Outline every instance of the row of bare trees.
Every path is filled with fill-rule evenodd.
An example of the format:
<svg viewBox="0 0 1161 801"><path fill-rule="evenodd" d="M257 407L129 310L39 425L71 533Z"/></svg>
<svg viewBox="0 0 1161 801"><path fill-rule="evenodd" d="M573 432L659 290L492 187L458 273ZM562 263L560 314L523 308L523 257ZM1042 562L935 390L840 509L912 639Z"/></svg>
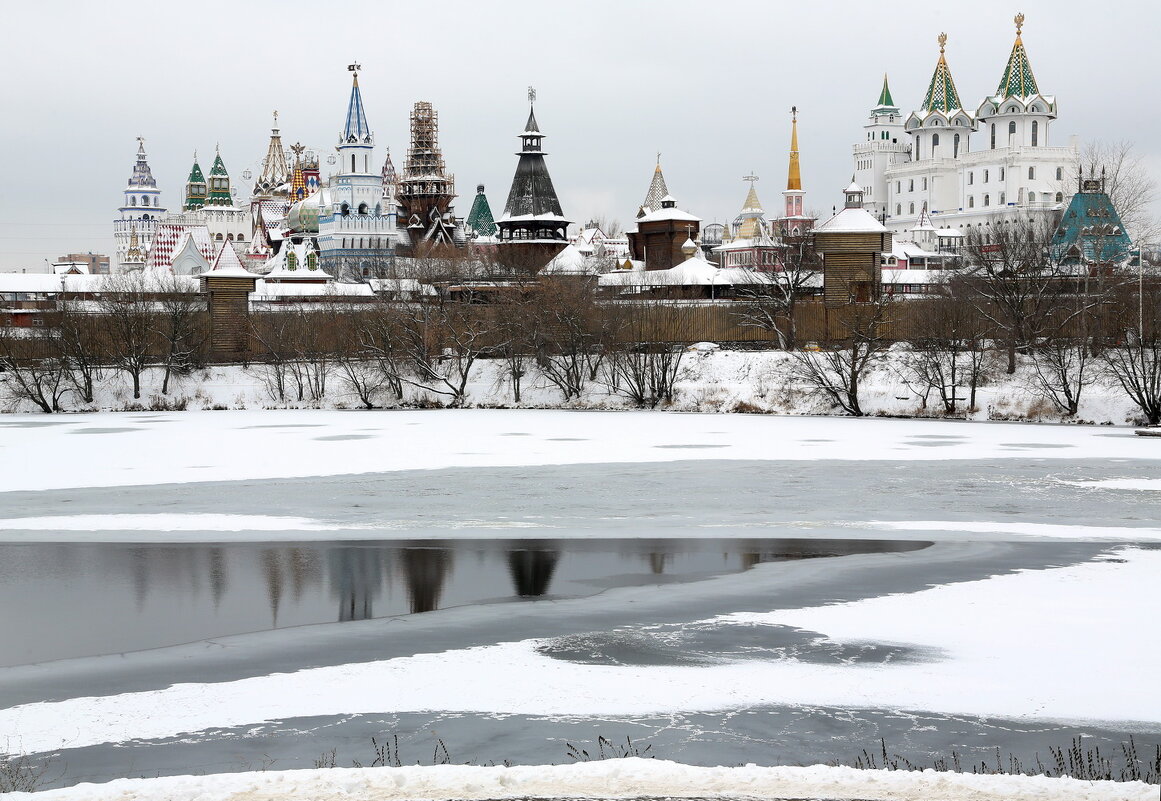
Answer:
<svg viewBox="0 0 1161 801"><path fill-rule="evenodd" d="M925 407L933 395L945 414L953 415L976 406L977 390L988 371L1016 374L1020 356L1027 365L1026 388L1062 415L1077 415L1085 389L1098 383L1121 387L1150 423L1161 423L1161 277L1117 254L1116 260L1085 260L1052 251L1050 227L1031 223L970 233L963 250L964 266L950 273L923 299L900 302L884 291L871 302L831 311L829 340L821 351L795 351L796 376L810 391L851 415L864 414L859 391L870 371L889 362L898 379ZM1090 237L1088 253L1108 253L1110 244ZM779 299L772 307L786 309ZM783 343L782 331L772 335ZM889 349L898 353L888 361Z"/></svg>
<svg viewBox="0 0 1161 801"><path fill-rule="evenodd" d="M141 377L150 366L163 369L162 394L169 392L173 375L204 364L207 339L206 303L204 297L177 277L148 277L137 273L106 277L100 292L91 297L66 297L58 301L53 312L44 318L45 326L33 328L0 327L0 374L4 377L8 396L31 403L46 412L60 411L70 396L85 404L93 404L95 387L107 371L123 372L132 385L134 399L141 398Z"/></svg>
<svg viewBox="0 0 1161 801"><path fill-rule="evenodd" d="M386 403L435 402L456 408L467 402L469 384L480 359L493 359L504 365L500 373L515 402L520 403L529 375L556 391L562 404L578 400L593 382L640 405L651 407L670 400L692 328L677 307L661 303L609 304L598 301L592 279L569 278L492 287L476 302L444 291L431 296L376 298L374 302L354 304L338 296L254 315L255 360L272 397L280 401L319 401L325 394L328 379L337 380L368 409Z"/></svg>

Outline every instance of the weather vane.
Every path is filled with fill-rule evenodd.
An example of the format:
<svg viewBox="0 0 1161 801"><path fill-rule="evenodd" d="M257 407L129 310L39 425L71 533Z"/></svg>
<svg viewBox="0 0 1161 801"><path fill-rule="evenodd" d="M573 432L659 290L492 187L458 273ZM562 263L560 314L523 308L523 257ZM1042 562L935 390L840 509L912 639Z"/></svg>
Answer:
<svg viewBox="0 0 1161 801"><path fill-rule="evenodd" d="M1022 12L1018 12L1014 19L1016 25L1017 31L1017 35L1021 36L1022 26L1025 20L1025 16Z"/></svg>
<svg viewBox="0 0 1161 801"><path fill-rule="evenodd" d="M797 112L797 108L796 106L792 106L791 113L792 111L792 120L796 122Z"/></svg>
<svg viewBox="0 0 1161 801"><path fill-rule="evenodd" d="M938 37L938 41L940 48L941 56L944 52L947 39L947 34L942 31Z"/></svg>
<svg viewBox="0 0 1161 801"><path fill-rule="evenodd" d="M362 65L356 62L348 65L348 70L352 72L356 72L360 70Z"/></svg>
<svg viewBox="0 0 1161 801"><path fill-rule="evenodd" d="M530 104L534 103L536 99L536 91L533 86L529 85L528 88L528 99Z"/></svg>
<svg viewBox="0 0 1161 801"><path fill-rule="evenodd" d="M743 176L742 180L751 182L751 186L760 178L751 172L751 175Z"/></svg>

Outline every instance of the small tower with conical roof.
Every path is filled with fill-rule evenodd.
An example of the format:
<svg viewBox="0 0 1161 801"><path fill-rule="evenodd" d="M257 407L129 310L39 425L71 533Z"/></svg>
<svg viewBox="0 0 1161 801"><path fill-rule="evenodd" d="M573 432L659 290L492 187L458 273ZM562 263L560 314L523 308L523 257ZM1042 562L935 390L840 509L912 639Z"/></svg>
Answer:
<svg viewBox="0 0 1161 801"><path fill-rule="evenodd" d="M193 211L201 208L205 205L207 197L207 183L197 158L197 154L195 150L193 164L185 186L185 201L183 207L184 211Z"/></svg>
<svg viewBox="0 0 1161 801"><path fill-rule="evenodd" d="M938 38L939 48L939 57L921 108L909 114L904 124L912 139L911 160L916 162L941 158L956 158L970 149L969 141L970 133L976 129L976 123L971 114L964 109L945 54L947 34L941 32Z"/></svg>
<svg viewBox="0 0 1161 801"><path fill-rule="evenodd" d="M657 156L657 161L650 185L641 207L646 213L658 211L661 207L661 200L669 194L660 163L660 152Z"/></svg>
<svg viewBox="0 0 1161 801"><path fill-rule="evenodd" d="M888 76L884 74L878 101L872 109L861 140L856 143L853 149L853 164L855 180L865 191L865 207L873 214L880 216L887 214L889 190L885 174L888 169L909 160L910 144L903 123L903 116L893 99L888 82Z"/></svg>
<svg viewBox="0 0 1161 801"><path fill-rule="evenodd" d="M144 147L144 137L138 137L138 151L132 173L123 192L123 204L118 210L118 217L114 222L114 235L116 250L116 261L119 266L127 254L132 229L136 228L142 252L148 251L160 221L166 214L166 208L160 206L160 191L150 169Z"/></svg>
<svg viewBox="0 0 1161 801"><path fill-rule="evenodd" d="M209 177L208 186L208 193L204 206L232 206L233 202L230 179L219 150L216 147L215 158Z"/></svg>
<svg viewBox="0 0 1161 801"><path fill-rule="evenodd" d="M813 222L806 214L804 208L804 192L802 184L797 124L797 106L791 108L792 118L792 126L786 189L783 193L784 197L784 215L779 221L779 228L782 236L797 237L804 235L810 230Z"/></svg>
<svg viewBox="0 0 1161 801"><path fill-rule="evenodd" d="M567 245L567 229L571 222L565 218L545 162L542 143L545 136L540 130L534 112L535 90L529 86L528 95L530 110L524 130L518 135L523 145L503 214L497 222L500 245L499 256L509 269L519 273L536 273Z"/></svg>
<svg viewBox="0 0 1161 801"><path fill-rule="evenodd" d="M348 66L352 81L344 127L336 147L338 170L315 201L318 205L318 241L321 265L328 274L340 280L361 280L372 277L383 278L393 269L396 238L395 215L393 208L384 208L383 178L380 166L374 156L374 133L370 128L363 105L358 75L361 65L354 63Z"/></svg>
<svg viewBox="0 0 1161 801"><path fill-rule="evenodd" d="M465 223L468 235L477 238L483 237L490 238L495 236L498 230L488 201L485 194L485 188L484 184L479 184L473 204Z"/></svg>
<svg viewBox="0 0 1161 801"><path fill-rule="evenodd" d="M262 163L262 170L253 188L253 197L258 198L271 198L285 194L285 187L288 178L287 161L281 140L280 131L278 124L278 111L273 111L273 125L266 155Z"/></svg>
<svg viewBox="0 0 1161 801"><path fill-rule="evenodd" d="M1016 26L1016 37L995 94L984 99L976 112L981 125L987 133L989 149L1032 147L1045 147L1049 145L1049 124L1058 116L1055 96L1042 94L1032 70L1022 38L1022 28L1026 17L1021 13L1014 18Z"/></svg>

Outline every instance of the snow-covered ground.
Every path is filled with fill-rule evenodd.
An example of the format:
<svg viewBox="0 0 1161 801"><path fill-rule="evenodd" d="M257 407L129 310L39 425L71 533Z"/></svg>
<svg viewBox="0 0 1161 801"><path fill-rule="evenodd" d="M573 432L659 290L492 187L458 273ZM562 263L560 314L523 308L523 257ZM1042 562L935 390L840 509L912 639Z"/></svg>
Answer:
<svg viewBox="0 0 1161 801"><path fill-rule="evenodd" d="M88 407L73 396L65 397L66 410L260 409L300 407L343 409L362 408L362 403L338 370L331 368L322 397L297 400L293 387L283 400L271 393L268 367L217 366L173 378L169 394L160 393L162 372L154 367L143 374L141 398L134 399L125 375L108 370L96 386L95 403ZM813 397L790 374L792 356L781 351L731 351L710 348L684 354L670 410L708 412L763 412L779 414L828 414L834 411L827 403ZM520 403L516 403L503 360L477 360L467 382L466 406L489 407L624 409L632 404L600 380L588 382L578 398L562 404L562 394L531 363L522 382ZM994 364L977 390L976 409L966 416L976 420L1005 420L1060 421L1061 413L1035 391L1034 371L1025 357L1021 357L1018 371L1010 376ZM860 392L861 406L870 415L941 417L939 398L930 392L925 405L918 390L907 385L899 352L892 352L885 361L868 372ZM1141 421L1141 414L1118 385L1099 379L1084 387L1075 422L1122 425ZM443 406L448 396L406 386L404 406ZM35 406L6 399L0 374L0 411L33 411ZM399 406L399 401L383 390L372 393L376 406ZM964 402L956 416L965 416Z"/></svg>
<svg viewBox="0 0 1161 801"><path fill-rule="evenodd" d="M1007 458L1068 459L1161 458L1159 440L1133 436L1131 431L1086 426L1026 425L956 421L687 414L646 411L478 410L379 411L261 410L194 413L169 412L38 417L0 414L5 466L0 469L5 491L300 477L456 467L658 462L694 459L815 461L828 459L892 461Z"/></svg>
<svg viewBox="0 0 1161 801"><path fill-rule="evenodd" d="M1091 782L1067 778L888 771L867 771L818 765L810 767L698 767L657 760L630 758L567 765L522 767L431 766L255 772L220 775L118 780L107 784L84 784L61 790L8 796L14 801L256 801L275 799L311 799L315 801L401 801L405 799L649 798L856 799L863 801L1156 801L1157 787L1139 782Z"/></svg>

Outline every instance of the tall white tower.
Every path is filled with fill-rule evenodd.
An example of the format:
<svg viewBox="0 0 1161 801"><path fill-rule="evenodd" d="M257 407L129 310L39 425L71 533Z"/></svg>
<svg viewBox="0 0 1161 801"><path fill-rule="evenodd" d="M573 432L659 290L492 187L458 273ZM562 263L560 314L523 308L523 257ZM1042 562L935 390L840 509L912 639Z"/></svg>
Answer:
<svg viewBox="0 0 1161 801"><path fill-rule="evenodd" d="M359 63L348 66L352 74L352 86L345 126L336 148L339 172L332 177L320 201L318 243L325 271L338 278L382 277L380 273L393 263L396 234L394 212L384 206L383 176L374 158L374 137L366 118L358 80Z"/></svg>
<svg viewBox="0 0 1161 801"><path fill-rule="evenodd" d="M120 215L114 222L115 258L115 270L122 264L130 248L130 242L135 229L138 246L142 253L147 253L159 223L166 213L166 208L160 206L160 192L147 162L143 137L138 137L138 150L135 166L124 191L123 204L118 210Z"/></svg>
<svg viewBox="0 0 1161 801"><path fill-rule="evenodd" d="M862 187L864 194L863 207L878 218L887 211L889 195L885 173L888 167L908 161L911 148L900 110L893 102L886 74L884 74L882 89L876 106L872 109L863 140L855 145L853 151L855 183Z"/></svg>

